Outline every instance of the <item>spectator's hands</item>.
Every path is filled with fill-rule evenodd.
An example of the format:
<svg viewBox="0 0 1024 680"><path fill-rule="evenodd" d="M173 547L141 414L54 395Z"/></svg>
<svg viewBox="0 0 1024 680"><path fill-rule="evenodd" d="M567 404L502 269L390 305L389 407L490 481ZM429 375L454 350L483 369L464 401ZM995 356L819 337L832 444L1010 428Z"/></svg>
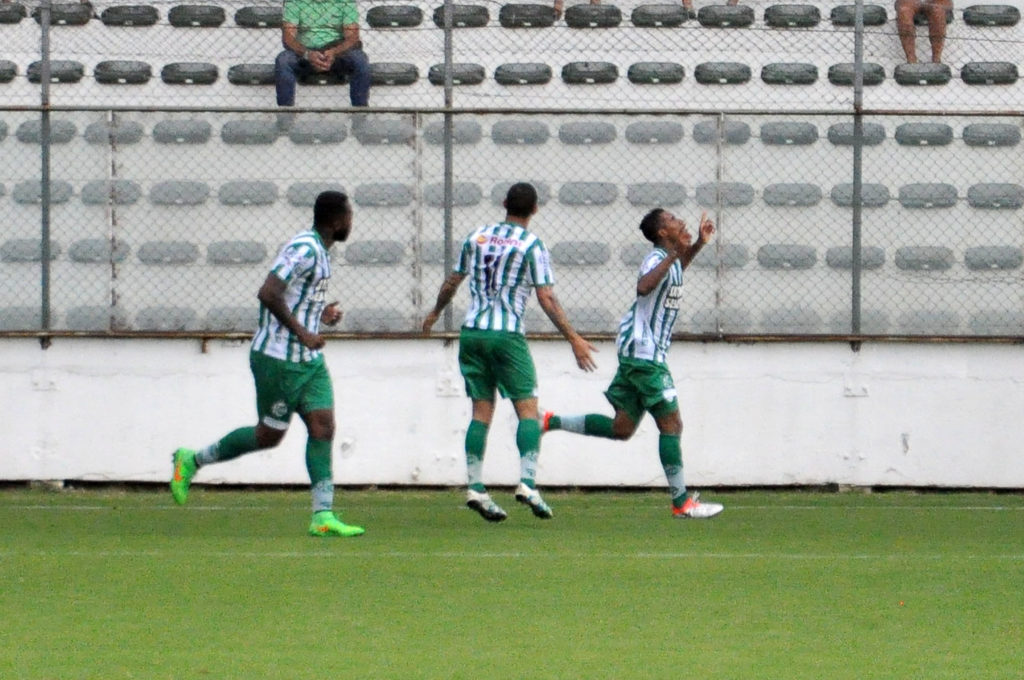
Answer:
<svg viewBox="0 0 1024 680"><path fill-rule="evenodd" d="M325 72L329 70L334 60L333 56L329 55L327 51L314 51L310 50L308 59L310 63L317 72Z"/></svg>

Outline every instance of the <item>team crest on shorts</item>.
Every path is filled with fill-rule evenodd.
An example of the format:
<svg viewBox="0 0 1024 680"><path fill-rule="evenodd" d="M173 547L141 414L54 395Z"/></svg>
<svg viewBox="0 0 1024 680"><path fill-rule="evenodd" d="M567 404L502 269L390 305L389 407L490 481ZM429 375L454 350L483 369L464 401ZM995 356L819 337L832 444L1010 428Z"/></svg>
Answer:
<svg viewBox="0 0 1024 680"><path fill-rule="evenodd" d="M288 414L288 409L287 404L283 401L277 401L272 405L270 410L272 415L279 418L284 416Z"/></svg>

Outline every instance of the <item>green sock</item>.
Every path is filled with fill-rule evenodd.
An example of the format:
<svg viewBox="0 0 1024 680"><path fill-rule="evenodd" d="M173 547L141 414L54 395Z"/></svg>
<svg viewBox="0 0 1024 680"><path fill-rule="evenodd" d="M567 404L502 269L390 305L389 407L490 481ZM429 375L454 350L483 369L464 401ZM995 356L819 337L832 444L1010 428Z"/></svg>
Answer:
<svg viewBox="0 0 1024 680"><path fill-rule="evenodd" d="M607 416L596 414L587 414L585 415L561 416L552 416L549 420L549 430L560 429L574 433L611 439L615 437L612 433L613 419Z"/></svg>
<svg viewBox="0 0 1024 680"><path fill-rule="evenodd" d="M467 475L469 488L475 491L482 492L486 490L482 480L482 468L488 430L488 424L475 420L471 420L465 438L465 450L467 465Z"/></svg>
<svg viewBox="0 0 1024 680"><path fill-rule="evenodd" d="M660 434L659 439L659 456L669 487L673 507L682 507L686 496L686 489L683 478L683 470L681 452L680 435Z"/></svg>
<svg viewBox="0 0 1024 680"><path fill-rule="evenodd" d="M217 442L197 452L196 459L197 466L230 460L258 449L255 432L255 427L250 426L236 429L226 435Z"/></svg>
<svg viewBox="0 0 1024 680"><path fill-rule="evenodd" d="M539 455L541 433L539 419L524 419L519 422L516 435L516 441L520 456L521 482L531 488L535 488L535 480Z"/></svg>
<svg viewBox="0 0 1024 680"><path fill-rule="evenodd" d="M307 469L311 483L312 505L313 512L329 510L333 507L333 483L331 441L314 439L310 437L307 441L305 456Z"/></svg>

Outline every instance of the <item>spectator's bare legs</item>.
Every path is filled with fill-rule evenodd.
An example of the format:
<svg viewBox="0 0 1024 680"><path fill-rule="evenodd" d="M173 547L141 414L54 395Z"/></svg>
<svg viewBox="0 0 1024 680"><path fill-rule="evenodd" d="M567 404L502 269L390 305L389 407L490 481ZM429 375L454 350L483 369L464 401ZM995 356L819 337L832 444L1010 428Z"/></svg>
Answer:
<svg viewBox="0 0 1024 680"><path fill-rule="evenodd" d="M947 29L947 12L952 6L951 0L933 0L927 4L929 28L929 37L931 46L933 63L940 63Z"/></svg>
<svg viewBox="0 0 1024 680"><path fill-rule="evenodd" d="M895 7L899 39L908 63L917 63L915 42L916 32L914 17L921 5L920 0L897 0Z"/></svg>

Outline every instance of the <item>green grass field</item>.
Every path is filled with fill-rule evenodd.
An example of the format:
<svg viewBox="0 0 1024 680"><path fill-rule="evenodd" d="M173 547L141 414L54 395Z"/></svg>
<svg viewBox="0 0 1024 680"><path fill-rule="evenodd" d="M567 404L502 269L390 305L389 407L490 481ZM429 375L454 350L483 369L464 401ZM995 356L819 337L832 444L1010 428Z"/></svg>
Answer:
<svg viewBox="0 0 1024 680"><path fill-rule="evenodd" d="M167 492L90 489L63 493L11 488L0 494L0 679L146 679L520 678L837 679L899 678L969 680L1024 678L1024 496L1008 494L745 492L705 494L726 504L726 512L710 521L672 520L663 493L547 492L556 519L542 523L500 489L492 495L511 512L508 522L491 526L463 507L461 491L373 490L337 493L344 519L368 527L363 538L326 540L307 537L308 495L305 491L212 490L199 487L186 508L174 507Z"/></svg>

